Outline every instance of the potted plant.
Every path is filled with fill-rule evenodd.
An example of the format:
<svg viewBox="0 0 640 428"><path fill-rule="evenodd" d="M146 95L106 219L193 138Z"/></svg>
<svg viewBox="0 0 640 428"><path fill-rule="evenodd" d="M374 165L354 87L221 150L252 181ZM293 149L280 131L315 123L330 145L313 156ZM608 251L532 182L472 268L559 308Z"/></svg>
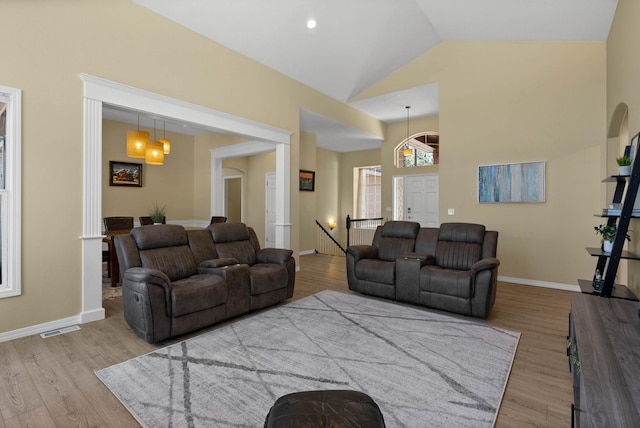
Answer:
<svg viewBox="0 0 640 428"><path fill-rule="evenodd" d="M165 218L165 210L166 204L161 207L156 203L154 203L149 214L149 215L154 223L155 224L162 224Z"/></svg>
<svg viewBox="0 0 640 428"><path fill-rule="evenodd" d="M631 169L631 158L628 156L624 156L616 158L616 161L619 167L619 175L630 175Z"/></svg>
<svg viewBox="0 0 640 428"><path fill-rule="evenodd" d="M594 227L596 233L602 235L602 248L605 253L610 253L613 245L613 242L616 236L617 232L617 224L603 224ZM630 236L627 234L625 234L625 239L630 241Z"/></svg>

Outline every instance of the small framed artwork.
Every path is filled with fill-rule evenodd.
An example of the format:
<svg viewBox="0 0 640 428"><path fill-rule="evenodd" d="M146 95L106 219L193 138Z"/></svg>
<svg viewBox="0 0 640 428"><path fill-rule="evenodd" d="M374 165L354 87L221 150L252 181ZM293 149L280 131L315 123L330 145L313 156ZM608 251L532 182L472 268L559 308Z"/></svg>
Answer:
<svg viewBox="0 0 640 428"><path fill-rule="evenodd" d="M478 167L478 199L480 203L545 203L545 161L535 162L489 165L482 165Z"/></svg>
<svg viewBox="0 0 640 428"><path fill-rule="evenodd" d="M314 191L315 187L315 171L299 170L299 191Z"/></svg>
<svg viewBox="0 0 640 428"><path fill-rule="evenodd" d="M126 162L110 161L109 164L109 186L116 186L142 187L142 164L138 163L130 163Z"/></svg>

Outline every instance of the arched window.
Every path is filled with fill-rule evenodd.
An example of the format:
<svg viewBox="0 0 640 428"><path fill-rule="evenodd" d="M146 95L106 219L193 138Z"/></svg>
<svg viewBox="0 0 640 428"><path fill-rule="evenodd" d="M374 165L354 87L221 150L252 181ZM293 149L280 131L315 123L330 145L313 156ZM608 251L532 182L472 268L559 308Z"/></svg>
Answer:
<svg viewBox="0 0 640 428"><path fill-rule="evenodd" d="M402 168L420 166L427 166L439 164L439 133L428 132L427 133L417 134L409 138L404 140L396 147L394 152L395 166L398 168Z"/></svg>

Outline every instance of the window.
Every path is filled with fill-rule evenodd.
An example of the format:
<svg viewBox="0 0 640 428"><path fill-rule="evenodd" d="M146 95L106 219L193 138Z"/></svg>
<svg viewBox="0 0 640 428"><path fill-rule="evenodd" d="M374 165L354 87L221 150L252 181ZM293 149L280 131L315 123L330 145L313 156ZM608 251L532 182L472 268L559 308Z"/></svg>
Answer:
<svg viewBox="0 0 640 428"><path fill-rule="evenodd" d="M0 298L15 296L21 294L21 196L20 170L21 166L21 90L0 86L0 270Z"/></svg>
<svg viewBox="0 0 640 428"><path fill-rule="evenodd" d="M358 191L357 198L357 212L359 218L377 218L381 217L381 185L382 179L380 166L374 166L372 167L356 168L357 172L357 187Z"/></svg>
<svg viewBox="0 0 640 428"><path fill-rule="evenodd" d="M396 167L401 168L425 166L435 165L439 164L439 134L428 133L415 136L401 142L395 149L395 163Z"/></svg>

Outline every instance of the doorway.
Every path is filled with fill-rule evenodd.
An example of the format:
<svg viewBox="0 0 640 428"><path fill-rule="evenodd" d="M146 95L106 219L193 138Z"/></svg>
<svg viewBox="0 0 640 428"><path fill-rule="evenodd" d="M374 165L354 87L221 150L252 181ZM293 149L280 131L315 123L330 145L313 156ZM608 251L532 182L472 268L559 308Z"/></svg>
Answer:
<svg viewBox="0 0 640 428"><path fill-rule="evenodd" d="M238 223L243 222L244 217L243 212L243 175L238 175L236 176L228 176L224 177L224 214L227 218L227 222L232 223Z"/></svg>
<svg viewBox="0 0 640 428"><path fill-rule="evenodd" d="M421 227L439 227L439 176L436 174L428 174L426 175L400 176L394 177L394 220L402 220L411 221L420 223Z"/></svg>

